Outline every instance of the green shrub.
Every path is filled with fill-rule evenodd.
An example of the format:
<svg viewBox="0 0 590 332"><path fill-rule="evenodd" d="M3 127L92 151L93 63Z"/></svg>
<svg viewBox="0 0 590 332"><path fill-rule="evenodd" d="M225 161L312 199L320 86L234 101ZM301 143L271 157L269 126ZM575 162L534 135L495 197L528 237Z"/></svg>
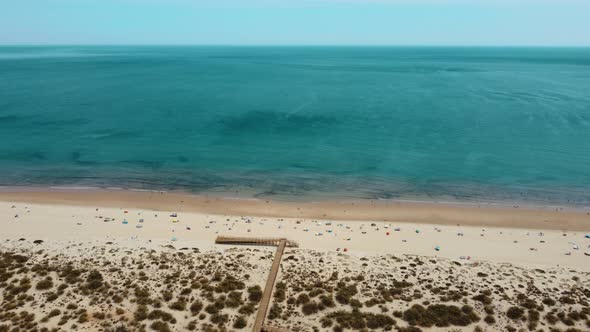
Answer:
<svg viewBox="0 0 590 332"><path fill-rule="evenodd" d="M234 291L233 291L228 294L227 299L225 303L226 306L232 308L236 308L240 306L243 302L241 296L242 298L242 292Z"/></svg>
<svg viewBox="0 0 590 332"><path fill-rule="evenodd" d="M36 284L36 289L39 290L47 290L53 287L53 283L51 279L49 278L47 278L40 281Z"/></svg>
<svg viewBox="0 0 590 332"><path fill-rule="evenodd" d="M356 286L357 285L347 285L349 286L341 285L339 283L339 287L336 293L336 299L339 303L344 304L349 304L350 301L352 297L358 293Z"/></svg>
<svg viewBox="0 0 590 332"><path fill-rule="evenodd" d="M366 328L388 330L397 323L391 317L382 314L364 313L357 310L350 311L352 312L340 311L332 312L321 318L324 320L334 320L339 324L337 328L344 329L353 329L360 330Z"/></svg>
<svg viewBox="0 0 590 332"><path fill-rule="evenodd" d="M302 311L305 315L309 315L317 313L319 311L318 304L314 301L313 301L305 303L302 307Z"/></svg>
<svg viewBox="0 0 590 332"><path fill-rule="evenodd" d="M223 314L215 313L217 314L213 314L210 318L210 321L214 324L221 326L225 325L229 320L229 315L227 314Z"/></svg>
<svg viewBox="0 0 590 332"><path fill-rule="evenodd" d="M268 318L269 320L273 320L279 318L282 312L282 307L278 303L274 303L271 307L269 311Z"/></svg>
<svg viewBox="0 0 590 332"><path fill-rule="evenodd" d="M479 317L475 313L471 307L465 306L461 309L456 306L439 304L431 305L426 308L420 305L416 304L403 313L403 319L411 325L418 325L424 327L429 327L433 326L442 327L446 327L451 325L460 326L467 326L472 323L479 321Z"/></svg>
<svg viewBox="0 0 590 332"><path fill-rule="evenodd" d="M198 301L193 302L190 307L190 310L193 315L193 316L198 314L202 309L203 308L203 304L201 301L197 300Z"/></svg>
<svg viewBox="0 0 590 332"><path fill-rule="evenodd" d="M273 295L275 301L278 302L284 302L286 298L286 292L284 288L276 288Z"/></svg>
<svg viewBox="0 0 590 332"><path fill-rule="evenodd" d="M320 304L324 307L332 308L336 306L336 305L332 296L333 295L322 295L318 298L320 299Z"/></svg>
<svg viewBox="0 0 590 332"><path fill-rule="evenodd" d="M250 315L255 312L255 307L253 303L251 302L249 303L248 303L239 308L238 312L243 315Z"/></svg>
<svg viewBox="0 0 590 332"><path fill-rule="evenodd" d="M183 299L179 299L179 300L171 304L170 307L171 309L179 311L184 311L186 308L186 303Z"/></svg>
<svg viewBox="0 0 590 332"><path fill-rule="evenodd" d="M262 291L260 286L256 285L251 287L250 286L247 290L249 295L248 294L248 299L253 302L258 302L261 300L263 292Z"/></svg>
<svg viewBox="0 0 590 332"><path fill-rule="evenodd" d="M177 322L173 315L167 312L158 309L154 309L156 310L151 311L147 317L148 319L152 320L156 320L160 319L165 322L169 322L173 324Z"/></svg>
<svg viewBox="0 0 590 332"><path fill-rule="evenodd" d="M150 328L156 331L161 332L171 332L171 330L167 323L166 322L158 321L154 321L150 326Z"/></svg>
<svg viewBox="0 0 590 332"><path fill-rule="evenodd" d="M297 298L298 299L296 301L297 305L305 304L309 302L310 301L310 297L305 293L301 293Z"/></svg>
<svg viewBox="0 0 590 332"><path fill-rule="evenodd" d="M245 288L245 284L241 281L237 280L234 276L229 275L221 282L215 287L215 291L219 293L226 293L232 291L243 289Z"/></svg>
<svg viewBox="0 0 590 332"><path fill-rule="evenodd" d="M519 307L513 306L508 309L506 313L507 317L513 320L517 320L519 319L523 316L524 312L524 310Z"/></svg>
<svg viewBox="0 0 590 332"><path fill-rule="evenodd" d="M247 326L247 322L246 318L242 316L238 316L234 322L233 327L237 329L241 329Z"/></svg>
<svg viewBox="0 0 590 332"><path fill-rule="evenodd" d="M492 299L488 296L484 294L479 294L475 296L472 299L476 301L480 302L485 305L488 305L492 303Z"/></svg>
<svg viewBox="0 0 590 332"><path fill-rule="evenodd" d="M172 301L173 296L172 292L166 290L162 292L162 299L163 297L164 301L169 302L171 299Z"/></svg>
<svg viewBox="0 0 590 332"><path fill-rule="evenodd" d="M86 286L88 289L95 290L99 288L103 285L103 278L102 274L98 271L96 270L92 270L88 275L86 281Z"/></svg>

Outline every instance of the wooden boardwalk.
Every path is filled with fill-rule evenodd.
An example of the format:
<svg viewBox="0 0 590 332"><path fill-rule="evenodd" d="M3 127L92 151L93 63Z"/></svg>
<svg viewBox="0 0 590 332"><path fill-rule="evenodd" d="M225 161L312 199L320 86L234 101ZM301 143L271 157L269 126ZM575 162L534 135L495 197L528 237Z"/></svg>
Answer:
<svg viewBox="0 0 590 332"><path fill-rule="evenodd" d="M261 332L292 332L289 330L272 326L268 325L264 325L261 330Z"/></svg>
<svg viewBox="0 0 590 332"><path fill-rule="evenodd" d="M255 332L260 332L267 314L270 303L272 293L278 272L280 267L280 263L282 258L283 253L287 243L287 240L283 239L280 242L275 254L275 256L267 281L259 306L253 330Z"/></svg>
<svg viewBox="0 0 590 332"><path fill-rule="evenodd" d="M279 246L282 240L286 240L286 247L298 247L298 244L294 241L290 241L284 238L269 238L247 237L218 236L215 241L216 244L222 244L245 245L268 246Z"/></svg>
<svg viewBox="0 0 590 332"><path fill-rule="evenodd" d="M265 319L269 308L271 297L274 287L277 275L279 271L282 256L286 247L298 247L298 243L282 238L261 238L218 236L215 242L217 244L244 245L271 246L278 246L275 255L259 306L253 329L253 332L290 332L287 330L270 326L264 324Z"/></svg>

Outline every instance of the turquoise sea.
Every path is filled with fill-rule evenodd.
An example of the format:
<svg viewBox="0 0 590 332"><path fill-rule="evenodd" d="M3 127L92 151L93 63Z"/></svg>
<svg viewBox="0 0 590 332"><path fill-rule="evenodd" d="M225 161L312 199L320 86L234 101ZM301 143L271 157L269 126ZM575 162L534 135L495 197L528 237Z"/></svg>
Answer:
<svg viewBox="0 0 590 332"><path fill-rule="evenodd" d="M209 192L250 193L259 197L402 198L541 201L577 204L590 204L590 48L354 47L160 47L63 46L57 47L0 47L0 186L93 186Z"/></svg>

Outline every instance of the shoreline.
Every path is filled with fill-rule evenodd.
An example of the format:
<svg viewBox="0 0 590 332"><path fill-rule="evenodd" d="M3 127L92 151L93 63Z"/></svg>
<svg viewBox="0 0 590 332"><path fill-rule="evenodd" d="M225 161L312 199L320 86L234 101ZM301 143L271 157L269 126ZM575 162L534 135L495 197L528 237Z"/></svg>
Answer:
<svg viewBox="0 0 590 332"><path fill-rule="evenodd" d="M95 187L0 187L0 201L52 205L130 208L223 215L281 218L296 218L325 220L392 222L443 225L479 226L524 229L539 229L571 231L590 231L590 208L558 205L537 205L517 203L469 202L402 200L370 200L366 199L348 200L329 200L298 202L294 201L282 201L249 197L236 197L206 194L116 188L107 189Z"/></svg>

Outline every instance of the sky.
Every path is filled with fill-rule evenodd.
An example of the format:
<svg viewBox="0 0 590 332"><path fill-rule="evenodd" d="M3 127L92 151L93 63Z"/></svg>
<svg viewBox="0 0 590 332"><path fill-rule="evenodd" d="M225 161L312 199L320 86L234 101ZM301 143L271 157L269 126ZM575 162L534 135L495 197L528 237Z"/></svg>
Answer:
<svg viewBox="0 0 590 332"><path fill-rule="evenodd" d="M273 45L451 45L590 46L590 0L0 0L0 44L8 45L23 44L107 44Z"/></svg>

